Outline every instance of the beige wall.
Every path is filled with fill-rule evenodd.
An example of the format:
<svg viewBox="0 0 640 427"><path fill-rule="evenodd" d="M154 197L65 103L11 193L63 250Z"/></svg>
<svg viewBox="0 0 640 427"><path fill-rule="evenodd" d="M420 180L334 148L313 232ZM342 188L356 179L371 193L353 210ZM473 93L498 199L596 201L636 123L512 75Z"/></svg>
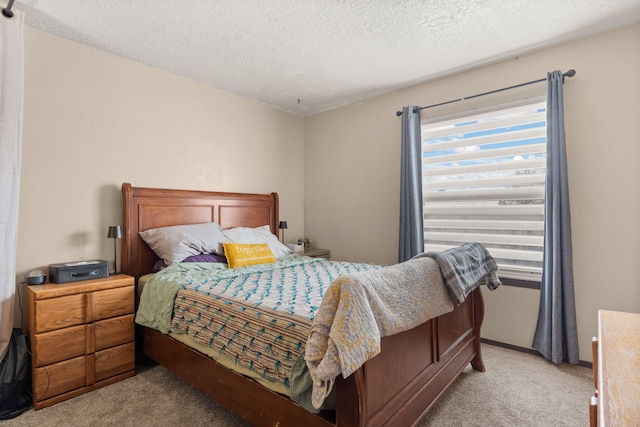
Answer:
<svg viewBox="0 0 640 427"><path fill-rule="evenodd" d="M305 119L305 232L318 246L330 249L334 258L393 264L397 259L400 145L400 119L394 113L405 105L428 105L545 77L547 71L575 69L578 74L565 82L565 117L572 214L575 286L581 360L591 360L590 339L597 334L597 309L640 312L640 127L640 24L546 49L506 61L424 84ZM538 311L539 291L512 287L503 287L493 293L485 292L486 312L483 337L523 347L530 347Z"/></svg>
<svg viewBox="0 0 640 427"><path fill-rule="evenodd" d="M405 104L430 104L544 77L549 70L575 68L578 74L565 85L566 129L573 217L574 259L581 359L590 360L590 338L596 334L596 313L599 308L640 312L640 225L640 167L640 54L636 48L640 38L640 24L544 50L540 52L396 92L364 102L303 119L241 97L25 27L25 106L17 271L19 281L26 272L57 262L97 258L112 260L113 242L105 237L107 226L121 223L121 182L142 186L264 193L278 191L281 203L281 218L288 220L287 241L305 234L318 246L330 249L334 258L392 264L397 258L399 188L399 146L400 120L394 113ZM529 348L537 314L539 291L504 287L493 293L485 292L487 311L483 334L487 338Z"/></svg>
<svg viewBox="0 0 640 427"><path fill-rule="evenodd" d="M52 263L100 258L112 261L114 241L106 238L107 226L122 224L121 183L130 181L134 186L262 193L278 192L280 197L280 217L289 221L287 233L292 239L303 235L303 119L245 98L234 95L91 48L26 27L25 32L25 77L24 128L17 258L18 281L31 269L45 269Z"/></svg>

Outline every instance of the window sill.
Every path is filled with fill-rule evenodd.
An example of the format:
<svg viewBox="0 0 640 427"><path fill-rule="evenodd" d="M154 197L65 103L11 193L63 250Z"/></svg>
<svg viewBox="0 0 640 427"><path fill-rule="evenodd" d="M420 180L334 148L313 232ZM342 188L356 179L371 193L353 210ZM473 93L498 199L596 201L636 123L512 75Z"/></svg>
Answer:
<svg viewBox="0 0 640 427"><path fill-rule="evenodd" d="M535 289L540 290L540 282L509 278L499 278L503 285L508 286L518 287L522 288Z"/></svg>

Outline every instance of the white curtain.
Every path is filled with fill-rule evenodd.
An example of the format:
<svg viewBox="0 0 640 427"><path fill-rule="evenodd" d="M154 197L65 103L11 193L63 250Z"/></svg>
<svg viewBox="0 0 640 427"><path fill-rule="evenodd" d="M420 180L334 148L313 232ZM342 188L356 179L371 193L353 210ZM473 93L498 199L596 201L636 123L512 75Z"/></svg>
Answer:
<svg viewBox="0 0 640 427"><path fill-rule="evenodd" d="M16 253L17 237L22 135L23 93L23 27L24 15L20 11L12 10L14 17L8 18L0 13L0 361L4 356L12 333L14 313L16 285Z"/></svg>

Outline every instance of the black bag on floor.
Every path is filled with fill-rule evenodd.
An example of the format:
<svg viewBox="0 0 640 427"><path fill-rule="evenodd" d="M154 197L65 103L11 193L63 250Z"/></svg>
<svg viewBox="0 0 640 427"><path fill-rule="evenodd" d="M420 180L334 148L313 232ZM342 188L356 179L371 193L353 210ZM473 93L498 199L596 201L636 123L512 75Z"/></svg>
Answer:
<svg viewBox="0 0 640 427"><path fill-rule="evenodd" d="M13 328L12 335L6 353L0 365L0 420L12 419L25 411L30 407L32 402L31 387L31 367L30 352L28 346L28 336L22 333L21 329Z"/></svg>

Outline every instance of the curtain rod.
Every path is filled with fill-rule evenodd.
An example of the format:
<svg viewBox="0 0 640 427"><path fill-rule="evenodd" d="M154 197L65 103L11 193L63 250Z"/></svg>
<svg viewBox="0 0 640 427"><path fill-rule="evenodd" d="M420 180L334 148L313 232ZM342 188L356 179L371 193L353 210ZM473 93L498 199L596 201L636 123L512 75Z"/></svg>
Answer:
<svg viewBox="0 0 640 427"><path fill-rule="evenodd" d="M491 94L524 86L545 81L548 79L544 78L519 84L507 87L486 92L462 98L452 100L444 102L423 107L416 107L413 111L414 113L421 110L434 107L456 102L472 99L478 97ZM573 77L576 73L574 69L569 69L566 73L562 73L564 77ZM396 113L397 117L402 115L402 111L397 111Z"/></svg>
<svg viewBox="0 0 640 427"><path fill-rule="evenodd" d="M12 5L13 7L14 0L9 0L7 6L7 7L2 10L2 14L7 18L12 18L14 15L12 11L11 12Z"/></svg>

